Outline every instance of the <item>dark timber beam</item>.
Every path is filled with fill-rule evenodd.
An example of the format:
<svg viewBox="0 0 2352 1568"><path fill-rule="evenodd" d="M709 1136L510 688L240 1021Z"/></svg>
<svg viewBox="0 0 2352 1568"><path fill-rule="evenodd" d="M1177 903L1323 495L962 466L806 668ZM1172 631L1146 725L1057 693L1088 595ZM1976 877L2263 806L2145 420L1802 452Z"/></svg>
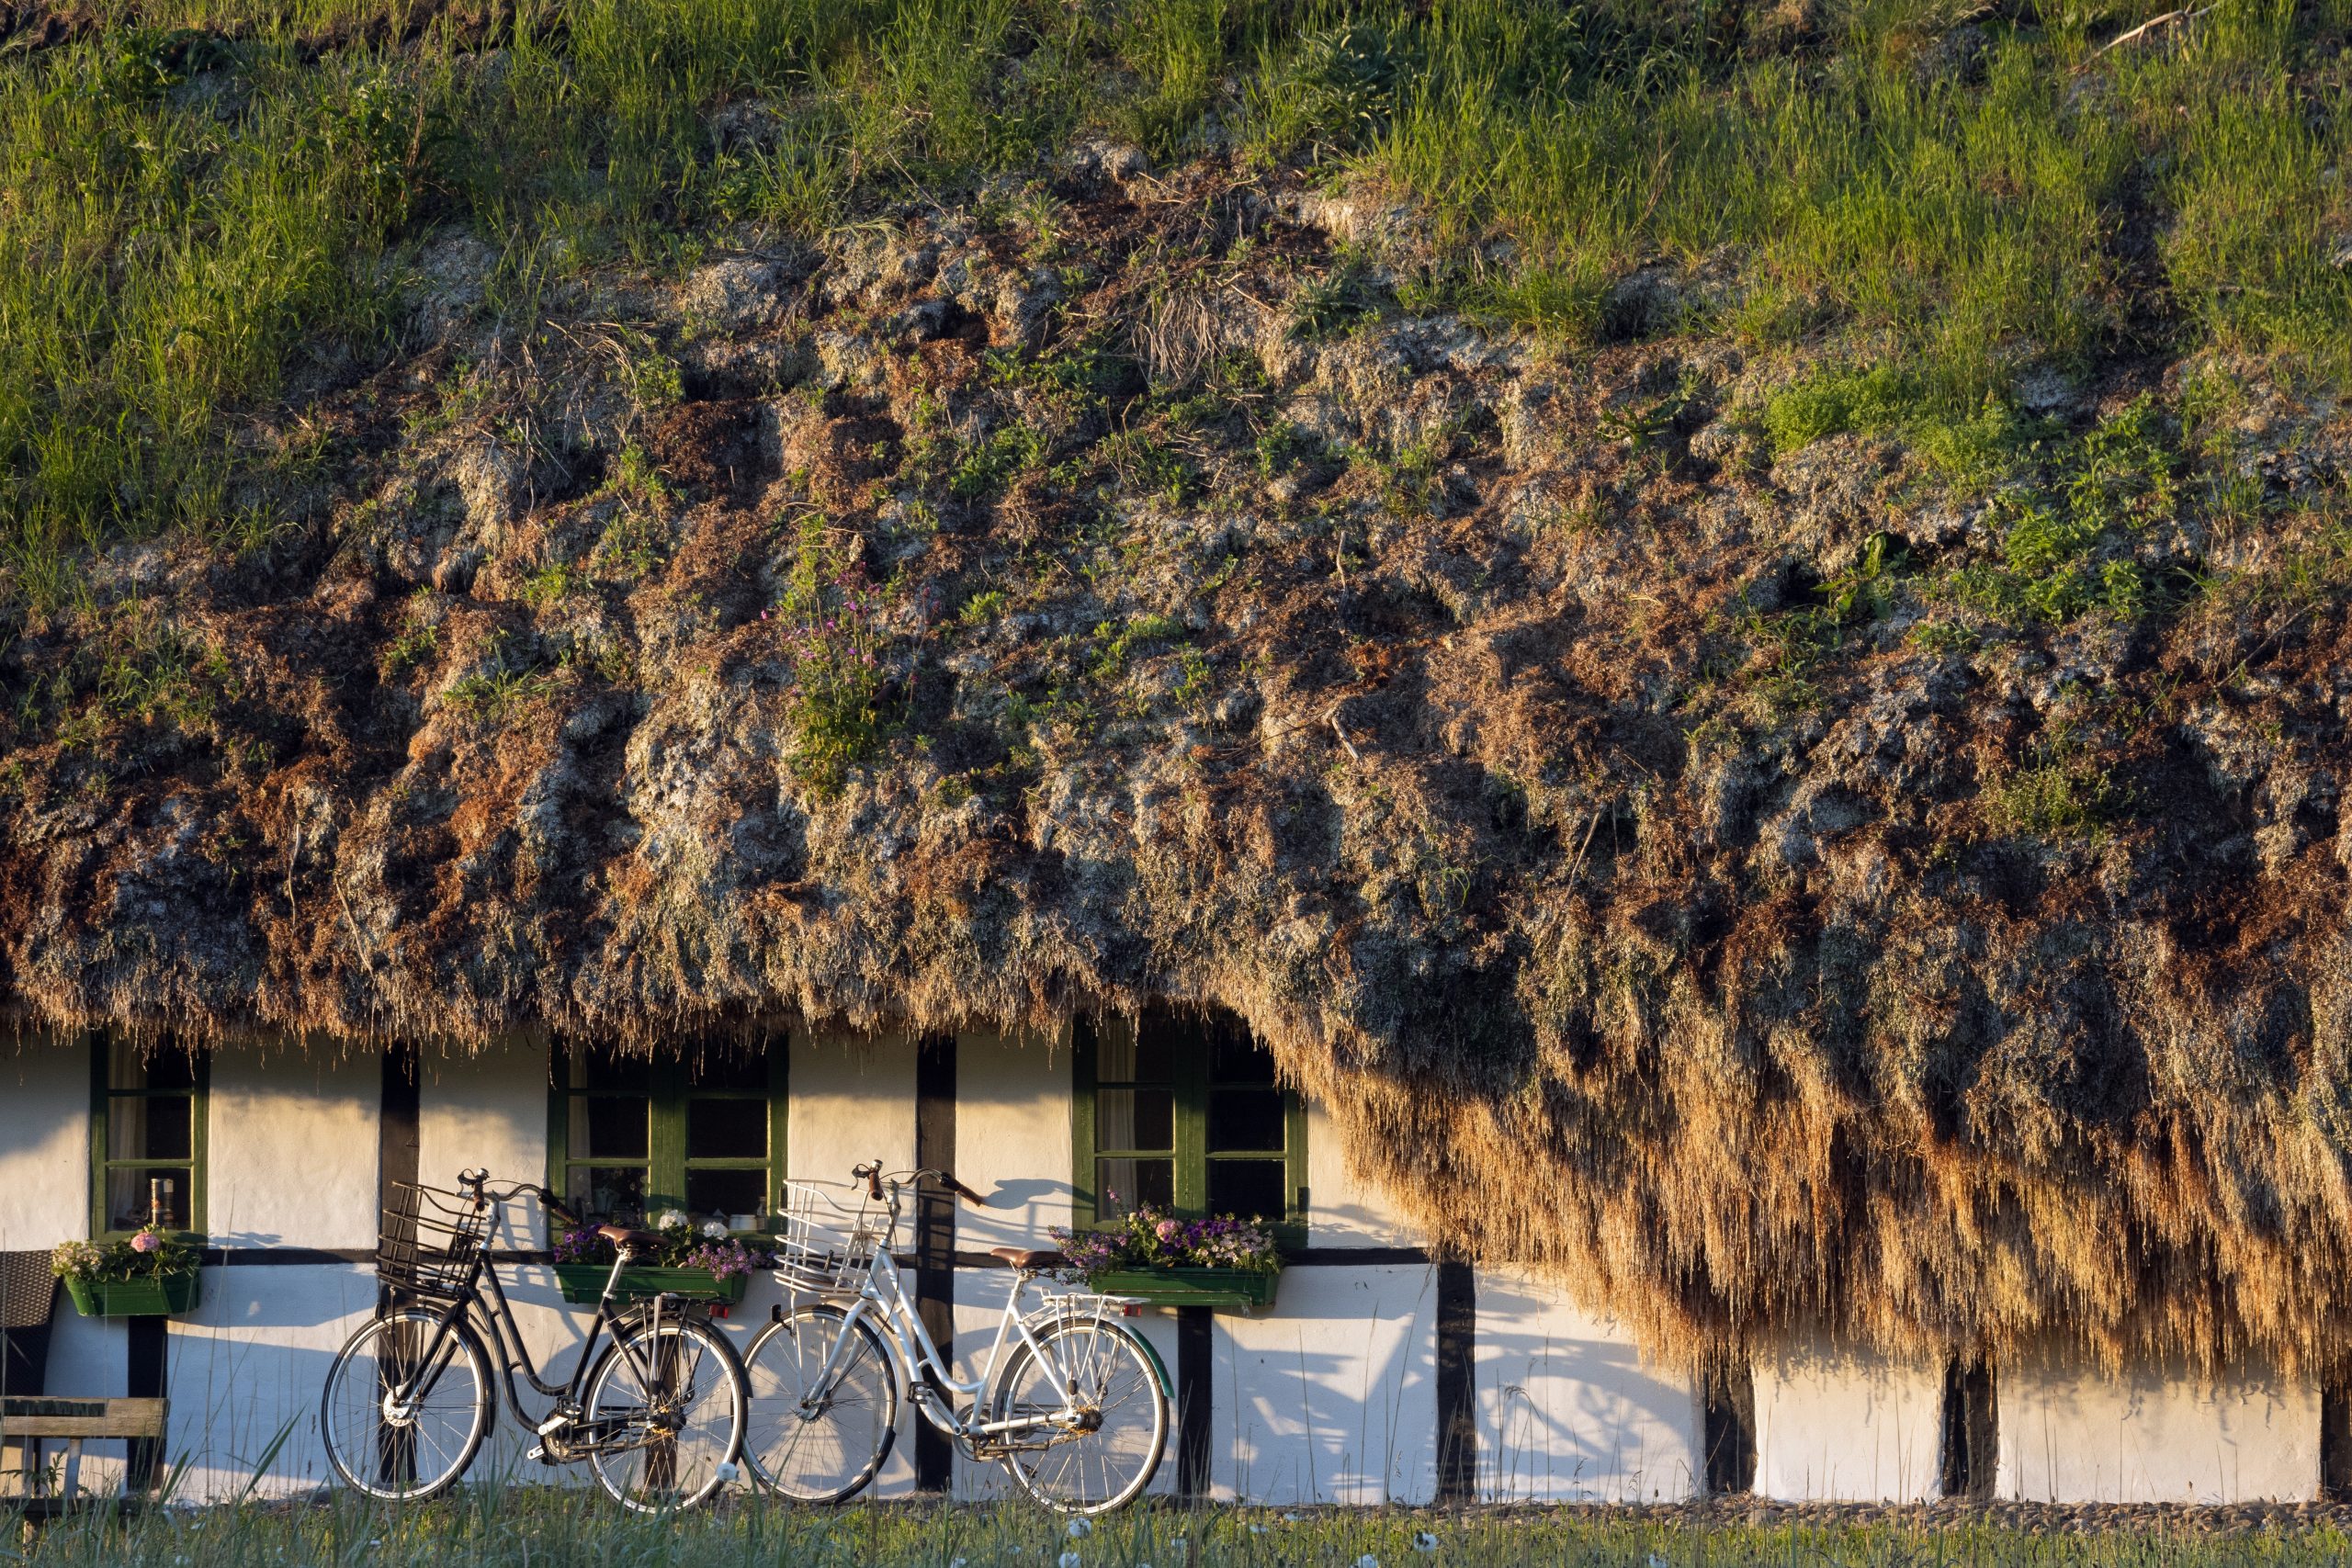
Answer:
<svg viewBox="0 0 2352 1568"><path fill-rule="evenodd" d="M1993 1370L1986 1359L1955 1358L1947 1364L1943 1393L1939 1490L1947 1497L1982 1500L1993 1496L1996 1464L1996 1386Z"/></svg>
<svg viewBox="0 0 2352 1568"><path fill-rule="evenodd" d="M933 1183L925 1182L917 1194L915 1223L916 1301L919 1317L946 1362L953 1363L956 1254L956 1198ZM919 1045L916 1066L916 1162L919 1168L954 1171L956 1158L956 1036L951 1032L927 1035ZM942 1493L952 1486L954 1450L950 1440L924 1420L916 1420L915 1462L918 1488Z"/></svg>
<svg viewBox="0 0 2352 1568"><path fill-rule="evenodd" d="M418 1182L421 1136L421 1061L414 1044L390 1045L383 1052L379 1107L379 1231L382 1212L392 1204L394 1184ZM379 1308L390 1305L388 1294L379 1288Z"/></svg>
<svg viewBox="0 0 2352 1568"><path fill-rule="evenodd" d="M1435 1379L1438 1424L1436 1497L1441 1504L1466 1503L1476 1499L1478 1461L1475 1376L1476 1323L1475 1267L1467 1261L1450 1261L1438 1264Z"/></svg>
<svg viewBox="0 0 2352 1568"><path fill-rule="evenodd" d="M1210 1495L1213 1411L1213 1311L1204 1306L1183 1306L1177 1312L1177 1491L1185 1499L1204 1499Z"/></svg>
<svg viewBox="0 0 2352 1568"><path fill-rule="evenodd" d="M169 1318L141 1315L127 1319L128 1358L127 1394L132 1398L159 1399L167 1397ZM164 1442L160 1438L138 1438L126 1443L128 1480L132 1491L142 1493L155 1489L163 1463Z"/></svg>

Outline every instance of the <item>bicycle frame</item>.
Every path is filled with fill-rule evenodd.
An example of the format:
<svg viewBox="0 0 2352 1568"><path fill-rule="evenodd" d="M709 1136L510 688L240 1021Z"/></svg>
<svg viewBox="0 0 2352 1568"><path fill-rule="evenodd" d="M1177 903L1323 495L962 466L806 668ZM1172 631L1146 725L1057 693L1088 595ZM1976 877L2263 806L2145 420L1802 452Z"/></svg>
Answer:
<svg viewBox="0 0 2352 1568"><path fill-rule="evenodd" d="M485 1254L475 1256L459 1293L440 1310L433 1341L426 1347L415 1371L398 1388L385 1391L389 1403L403 1405L428 1393L457 1353L456 1325L471 1318L488 1328L487 1338L500 1363L500 1380L505 1403L517 1422L552 1441L578 1407L584 1381L595 1361L598 1338L608 1329L639 1316L648 1316L658 1337L662 1301L616 1306L616 1288L628 1258L616 1258L569 1381L560 1385L548 1383L529 1354L498 1275ZM647 1388L661 1386L654 1369L638 1353L629 1337L615 1334L615 1343ZM539 1395L558 1402L550 1416L535 1416L526 1409L514 1380L519 1371ZM575 1456L637 1446L615 1441L612 1435L594 1431L587 1444L563 1443Z"/></svg>
<svg viewBox="0 0 2352 1568"><path fill-rule="evenodd" d="M826 1399L839 1379L856 1324L874 1322L892 1359L893 1372L910 1391L917 1409L936 1430L966 1440L1003 1438L1045 1428L1065 1432L1079 1416L1072 1390L1030 1325L1037 1312L1021 1310L1029 1280L1017 1277L986 1355L971 1381L956 1379L908 1297L898 1264L887 1250L879 1251L855 1302L846 1309L844 1329L830 1350L809 1398ZM1057 1412L1001 1421L984 1419L979 1398L991 1382L1009 1339L1016 1336L1029 1348L1062 1404ZM958 1418L953 1404L960 1397L971 1401L969 1418ZM944 1408L933 1408L933 1398L943 1392L949 1399Z"/></svg>

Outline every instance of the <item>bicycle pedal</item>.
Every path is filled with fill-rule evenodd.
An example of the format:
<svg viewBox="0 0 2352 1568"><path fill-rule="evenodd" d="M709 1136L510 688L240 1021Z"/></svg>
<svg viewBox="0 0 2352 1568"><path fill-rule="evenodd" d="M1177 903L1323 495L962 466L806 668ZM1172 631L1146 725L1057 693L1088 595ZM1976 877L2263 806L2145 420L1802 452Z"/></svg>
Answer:
<svg viewBox="0 0 2352 1568"><path fill-rule="evenodd" d="M573 1412L559 1410L538 1425L535 1429L536 1433L542 1438L548 1437L571 1425L575 1417Z"/></svg>

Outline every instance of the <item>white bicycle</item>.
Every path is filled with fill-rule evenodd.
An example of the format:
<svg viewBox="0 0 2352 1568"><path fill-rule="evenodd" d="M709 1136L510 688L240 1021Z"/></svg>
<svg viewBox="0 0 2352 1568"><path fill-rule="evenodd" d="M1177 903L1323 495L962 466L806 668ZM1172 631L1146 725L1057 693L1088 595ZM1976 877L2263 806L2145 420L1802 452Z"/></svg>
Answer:
<svg viewBox="0 0 2352 1568"><path fill-rule="evenodd" d="M883 1173L876 1163L855 1167L853 1185L786 1182L777 1278L792 1297L743 1358L753 1394L743 1455L756 1481L792 1500L829 1504L853 1497L877 1475L894 1445L902 1386L922 1416L973 1461L1000 1462L1026 1495L1063 1513L1096 1515L1125 1506L1148 1486L1165 1451L1172 1393L1165 1369L1148 1344L1120 1320L1136 1303L1122 1298L1046 1288L1038 1276L1065 1264L1059 1252L1000 1247L992 1252L1016 1272L994 1339L969 1382L956 1378L918 1316L891 1249L905 1190L927 1177L976 1206L986 1201L942 1170Z"/></svg>

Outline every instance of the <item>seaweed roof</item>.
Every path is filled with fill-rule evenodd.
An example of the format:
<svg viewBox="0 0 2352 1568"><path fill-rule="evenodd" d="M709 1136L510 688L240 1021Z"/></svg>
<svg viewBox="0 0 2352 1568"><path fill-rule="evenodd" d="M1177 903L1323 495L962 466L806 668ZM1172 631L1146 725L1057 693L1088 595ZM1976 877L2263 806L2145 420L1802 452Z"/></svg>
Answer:
<svg viewBox="0 0 2352 1568"><path fill-rule="evenodd" d="M1408 209L1088 148L1050 187L1083 261L1044 263L999 208L915 208L816 247L744 248L676 276L596 274L519 341L478 306L495 253L454 231L423 252L408 350L299 388L254 434L331 453L291 527L113 547L83 602L29 620L6 651L0 985L28 1023L473 1044L528 1026L658 1043L759 1021L1022 1026L1162 1000L1238 1012L1333 1114L1354 1160L1448 1248L1540 1262L1677 1354L1801 1328L1916 1351L1996 1350L2054 1336L2110 1354L2325 1362L2351 1323L2346 883L2346 415L2216 354L2071 380L2023 367L2016 396L1929 441L1853 414L1850 372L1682 325L1730 287L1707 261L1647 268L1619 287L1617 338L1569 354L1401 298L1419 245Z"/></svg>

